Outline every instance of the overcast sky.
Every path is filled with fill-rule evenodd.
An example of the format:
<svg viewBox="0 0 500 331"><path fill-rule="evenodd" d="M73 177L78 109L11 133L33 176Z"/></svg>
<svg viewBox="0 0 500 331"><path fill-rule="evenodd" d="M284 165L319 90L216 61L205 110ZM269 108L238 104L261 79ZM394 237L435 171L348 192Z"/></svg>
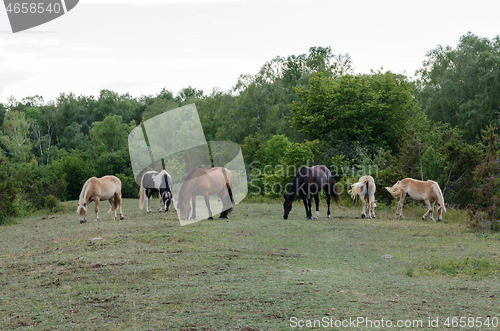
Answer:
<svg viewBox="0 0 500 331"><path fill-rule="evenodd" d="M6 102L11 95L18 100L28 96L41 95L45 101L54 100L63 92L79 95L98 95L100 90L108 89L121 93L129 92L132 96L155 95L164 87L176 93L182 88L190 85L209 94L215 87L225 92L233 86L240 74L255 74L264 63L276 57L307 53L311 46L331 47L333 53L350 53L356 72L364 73L381 68L413 77L421 65L426 53L440 45L457 46L460 37L469 31L479 36L491 39L500 33L500 1L476 1L470 2L429 0L409 1L369 0L365 1L269 0L262 1L168 0L81 0L75 8L60 18L26 31L13 34L4 7L0 7L0 102Z"/></svg>

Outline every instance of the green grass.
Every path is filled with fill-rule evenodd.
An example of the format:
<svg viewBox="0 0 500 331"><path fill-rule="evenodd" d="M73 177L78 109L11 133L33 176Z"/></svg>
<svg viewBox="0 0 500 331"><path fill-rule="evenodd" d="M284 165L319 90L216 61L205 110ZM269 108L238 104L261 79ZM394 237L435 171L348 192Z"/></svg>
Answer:
<svg viewBox="0 0 500 331"><path fill-rule="evenodd" d="M137 200L124 200L125 221L113 221L106 202L101 209L100 221L79 224L74 201L66 204L52 217L39 213L31 217L17 220L17 224L1 227L0 284L0 330L290 330L290 318L346 320L359 317L390 320L423 320L423 329L436 330L427 326L429 317L443 319L455 316L500 318L499 293L500 234L490 232L478 234L465 228L465 212L449 208L442 223L420 220L426 209L418 205L404 208L405 220L394 220L395 207L377 206L377 219L360 219L361 208L333 208L331 220L325 217L325 206L321 206L319 220L306 221L302 204L296 202L288 220L282 219L283 209L281 200L243 203L236 206L229 220L202 221L180 228L175 212L147 214L139 209ZM358 327L363 330L377 328Z"/></svg>

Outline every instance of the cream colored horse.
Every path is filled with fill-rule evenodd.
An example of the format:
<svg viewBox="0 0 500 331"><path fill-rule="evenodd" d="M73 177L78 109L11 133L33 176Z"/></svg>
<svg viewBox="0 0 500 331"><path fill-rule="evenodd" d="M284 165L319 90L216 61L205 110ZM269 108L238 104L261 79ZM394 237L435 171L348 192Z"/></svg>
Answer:
<svg viewBox="0 0 500 331"><path fill-rule="evenodd" d="M442 221L443 214L446 212L446 205L440 188L438 183L432 180L424 181L417 180L410 178L406 178L400 181L399 181L391 187L386 187L387 190L396 198L400 197L396 212L396 217L400 217L404 218L402 211L403 204L406 197L408 195L415 200L425 201L428 208L428 211L423 215L422 219L425 219L430 213L431 220L435 221L433 217L433 211L435 202L437 202L439 206L437 210L438 216L438 221Z"/></svg>
<svg viewBox="0 0 500 331"><path fill-rule="evenodd" d="M93 201L95 202L95 208L96 216L94 221L99 221L99 216L98 212L100 201L108 200L112 206L109 211L113 211L113 220L116 220L116 211L119 207L120 219L123 219L121 191L121 183L120 179L114 176L105 176L100 178L92 177L87 180L84 185L80 194L77 212L80 216L80 223L86 223L87 209L89 204Z"/></svg>
<svg viewBox="0 0 500 331"><path fill-rule="evenodd" d="M375 195L376 187L374 180L372 176L362 176L357 183L352 184L352 188L348 192L355 201L357 194L362 202L362 218L366 218L365 209L365 200L368 200L368 208L369 218L375 218L375 212L374 212L376 205Z"/></svg>
<svg viewBox="0 0 500 331"><path fill-rule="evenodd" d="M232 203L234 202L231 189L232 175L230 171L223 167L216 167L211 169L197 168L192 169L190 173L186 177L183 182L179 191L178 202L177 207L179 211L180 220L187 220L192 209L192 214L191 219L196 219L196 196L200 195L204 197L206 205L209 215L208 219L213 219L211 208L210 209L209 195L217 194L223 205L222 211L219 218L227 218L228 214L232 211ZM192 207L191 209L190 200L192 201Z"/></svg>

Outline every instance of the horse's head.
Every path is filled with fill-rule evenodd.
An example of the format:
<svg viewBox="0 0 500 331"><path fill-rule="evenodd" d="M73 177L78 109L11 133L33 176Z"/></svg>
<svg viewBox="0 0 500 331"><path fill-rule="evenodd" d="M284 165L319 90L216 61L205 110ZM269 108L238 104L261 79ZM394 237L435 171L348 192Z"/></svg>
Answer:
<svg viewBox="0 0 500 331"><path fill-rule="evenodd" d="M180 221L181 220L187 220L191 211L191 205L190 205L188 200L184 199L178 198L177 208L179 212Z"/></svg>
<svg viewBox="0 0 500 331"><path fill-rule="evenodd" d="M288 216L290 212L292 209L293 199L293 195L288 195L286 194L284 195L285 201L283 205L284 207L284 214L283 216L285 220L288 219Z"/></svg>
<svg viewBox="0 0 500 331"><path fill-rule="evenodd" d="M87 205L84 201L84 203L78 203L77 213L79 214L80 218L80 223L84 223L86 222L87 210Z"/></svg>
<svg viewBox="0 0 500 331"><path fill-rule="evenodd" d="M437 210L438 216L438 221L442 221L443 217L443 215L446 211L446 203L444 204L439 206Z"/></svg>
<svg viewBox="0 0 500 331"><path fill-rule="evenodd" d="M172 196L171 192L167 191L164 191L162 194L162 201L164 205L164 210L168 212L169 206L171 204Z"/></svg>

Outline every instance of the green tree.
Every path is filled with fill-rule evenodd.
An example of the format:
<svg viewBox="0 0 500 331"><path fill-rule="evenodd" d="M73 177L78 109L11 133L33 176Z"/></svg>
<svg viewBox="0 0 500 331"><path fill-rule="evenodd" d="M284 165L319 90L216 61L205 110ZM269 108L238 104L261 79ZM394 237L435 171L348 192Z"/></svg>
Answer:
<svg viewBox="0 0 500 331"><path fill-rule="evenodd" d="M3 134L1 137L3 144L5 145L8 152L16 161L23 163L27 161L30 157L31 141L29 136L33 121L26 119L24 112L16 111L8 111L5 115L3 126Z"/></svg>
<svg viewBox="0 0 500 331"><path fill-rule="evenodd" d="M407 129L408 119L416 115L417 111L417 105L413 97L412 85L407 81L406 77L389 72L383 73L378 72L367 75L345 75L337 79L326 78L322 73L311 75L309 89L298 88L297 92L299 100L292 105L292 126L299 131L304 133L311 139L316 139L358 142L365 141L368 145L397 151L399 141Z"/></svg>
<svg viewBox="0 0 500 331"><path fill-rule="evenodd" d="M474 171L474 179L478 184L474 191L474 201L468 206L470 218L469 225L473 228L480 228L485 226L484 221L488 222L491 229L495 231L500 231L500 210L499 206L500 198L500 162L498 154L498 137L495 133L495 129L492 125L488 126L485 134L483 137L484 141L487 145L486 147L487 153L483 163L477 166Z"/></svg>
<svg viewBox="0 0 500 331"><path fill-rule="evenodd" d="M418 72L419 76L417 94L424 110L432 121L444 121L463 130L463 138L470 143L480 142L482 131L490 124L496 127L499 125L498 110L500 106L500 37L497 36L491 40L479 37L469 32L460 38L460 42L455 49L448 47L439 46L426 54L427 59L423 63L423 68Z"/></svg>
<svg viewBox="0 0 500 331"><path fill-rule="evenodd" d="M18 198L18 190L16 189L10 167L6 159L4 159L0 154L0 225L4 224L9 217L16 216L18 212L18 206L17 202Z"/></svg>
<svg viewBox="0 0 500 331"><path fill-rule="evenodd" d="M110 153L120 150L127 147L127 140L130 126L122 122L122 117L118 115L111 115L113 116L108 116L101 122L94 122L90 133L92 141L96 144L97 150L104 150Z"/></svg>

